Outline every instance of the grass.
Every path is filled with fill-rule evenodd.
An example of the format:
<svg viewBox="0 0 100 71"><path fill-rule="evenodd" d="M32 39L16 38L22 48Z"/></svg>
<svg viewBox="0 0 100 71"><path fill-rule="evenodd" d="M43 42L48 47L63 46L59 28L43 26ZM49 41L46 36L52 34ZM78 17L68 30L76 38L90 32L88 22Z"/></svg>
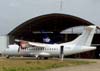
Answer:
<svg viewBox="0 0 100 71"><path fill-rule="evenodd" d="M27 60L17 59L19 60L15 59L0 59L0 71L36 71L49 69L54 68L65 67L66 65L66 67L70 66L74 66L78 65L87 64L94 63L92 62L86 61L82 61L68 60L61 61L59 60Z"/></svg>

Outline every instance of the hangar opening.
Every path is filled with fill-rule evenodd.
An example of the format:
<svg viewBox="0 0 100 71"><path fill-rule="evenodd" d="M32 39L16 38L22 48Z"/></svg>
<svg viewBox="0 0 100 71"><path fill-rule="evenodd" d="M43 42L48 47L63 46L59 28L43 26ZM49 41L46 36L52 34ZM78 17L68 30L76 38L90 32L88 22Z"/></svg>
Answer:
<svg viewBox="0 0 100 71"><path fill-rule="evenodd" d="M71 34L60 34L60 32L66 29L77 26L84 26L93 25L93 24L85 20L78 17L77 17L70 15L63 14L53 13L54 14L49 14L36 17L26 21L20 25L18 26L9 33L8 34L10 39L10 43L13 43L15 38L20 39L31 41L40 42L42 42L41 31L47 32L49 37L54 40L57 40L54 42L58 43L65 42L71 40L72 40L78 36L78 34L74 34L73 31ZM91 52L88 52L90 56L94 55L95 51L94 52L93 51L91 55ZM72 55L72 57L82 57L79 55ZM67 37L65 36L67 35ZM65 39L67 38L67 40Z"/></svg>
<svg viewBox="0 0 100 71"><path fill-rule="evenodd" d="M34 34L34 32L38 32L42 30L43 30L47 32L53 32L57 33L61 32L61 31L66 29L69 28L77 26L85 26L93 24L89 22L80 18L74 16L63 14L59 14L55 13L57 14L49 14L36 17L29 20L25 22L18 26L7 35L14 36L15 38L28 39L28 40L35 39L36 38Z"/></svg>

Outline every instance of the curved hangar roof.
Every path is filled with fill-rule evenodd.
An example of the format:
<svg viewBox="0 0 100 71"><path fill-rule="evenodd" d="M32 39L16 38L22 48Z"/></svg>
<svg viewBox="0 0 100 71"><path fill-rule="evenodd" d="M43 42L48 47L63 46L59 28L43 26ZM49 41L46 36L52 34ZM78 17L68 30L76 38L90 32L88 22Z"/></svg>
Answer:
<svg viewBox="0 0 100 71"><path fill-rule="evenodd" d="M10 32L8 35L19 36L19 37L27 35L31 35L33 31L35 32L36 31L45 30L51 32L49 31L55 32L59 32L65 29L76 26L82 26L93 25L93 24L85 20L74 16L64 14L60 14L57 13L53 14L49 14L36 17L29 20L23 23Z"/></svg>

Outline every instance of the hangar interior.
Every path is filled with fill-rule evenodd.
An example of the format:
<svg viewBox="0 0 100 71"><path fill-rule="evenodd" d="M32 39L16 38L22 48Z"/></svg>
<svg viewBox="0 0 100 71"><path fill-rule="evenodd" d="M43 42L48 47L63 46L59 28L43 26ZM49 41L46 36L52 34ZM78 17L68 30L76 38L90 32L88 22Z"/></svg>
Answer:
<svg viewBox="0 0 100 71"><path fill-rule="evenodd" d="M25 21L25 22L18 26L9 33L8 34L10 39L9 41L10 45L12 43L14 43L14 39L21 39L30 41L39 42L43 42L42 37L41 31L42 31L46 32L51 39L54 40L55 43L60 43L70 41L76 38L80 33L75 33L72 31L71 33L65 34L60 34L60 32L66 29L78 26L84 26L93 25L92 23L78 17L77 17L70 15L63 14L53 13L54 14L49 14L36 17L31 19L27 21ZM100 46L98 45L96 50L92 51L79 54L71 55L72 56L68 56L66 57L71 57L86 58L99 58L100 48L99 48ZM100 38L100 36L99 38L100 34L95 34L92 44L100 44L99 40Z"/></svg>

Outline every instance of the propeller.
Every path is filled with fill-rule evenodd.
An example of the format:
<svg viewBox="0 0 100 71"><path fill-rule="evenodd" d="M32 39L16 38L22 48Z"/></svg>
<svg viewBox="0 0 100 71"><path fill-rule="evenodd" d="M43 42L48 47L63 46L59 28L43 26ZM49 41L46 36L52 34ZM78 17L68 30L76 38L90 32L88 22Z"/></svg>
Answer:
<svg viewBox="0 0 100 71"><path fill-rule="evenodd" d="M20 52L20 49L25 49L29 47L29 46L28 42L23 40L19 40L15 39L16 42L19 42L19 45L18 52Z"/></svg>

